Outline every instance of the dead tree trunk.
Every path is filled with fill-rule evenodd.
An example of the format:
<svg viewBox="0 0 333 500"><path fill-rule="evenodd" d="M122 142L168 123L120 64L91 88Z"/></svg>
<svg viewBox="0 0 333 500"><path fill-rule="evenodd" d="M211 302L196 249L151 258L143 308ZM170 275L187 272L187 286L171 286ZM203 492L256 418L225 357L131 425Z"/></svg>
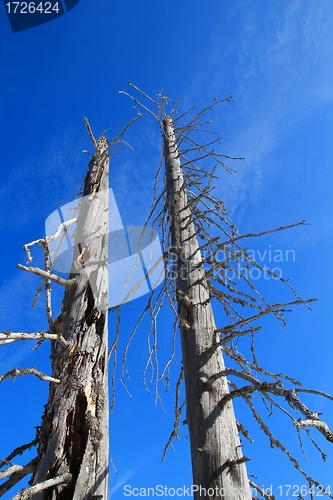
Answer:
<svg viewBox="0 0 333 500"><path fill-rule="evenodd" d="M168 117L164 121L164 142L166 162L166 177L173 250L174 271L177 284L177 297L179 312L183 364L186 392L186 420L189 428L195 498L224 499L250 499L251 497L245 462L247 458L242 455L236 422L231 401L226 402L223 406L219 403L229 391L226 377L219 378L208 391L204 383L213 375L225 370L221 349L213 349L218 340L205 273L186 193L173 126L172 118Z"/></svg>
<svg viewBox="0 0 333 500"><path fill-rule="evenodd" d="M32 496L36 500L69 500L108 499L108 469L109 441L108 428L109 416L108 393L108 269L107 265L109 224L108 177L109 162L108 141L102 136L97 143L96 152L90 163L84 186L84 197L79 200L79 213L75 234L74 268L68 283L62 305L62 315L54 322L54 331L62 335L70 345L66 348L59 342L53 342L51 357L52 361L52 376L60 380L60 384L51 384L48 401L39 433L39 450L36 473L33 478L33 484L43 486L43 482L56 478L55 485Z"/></svg>

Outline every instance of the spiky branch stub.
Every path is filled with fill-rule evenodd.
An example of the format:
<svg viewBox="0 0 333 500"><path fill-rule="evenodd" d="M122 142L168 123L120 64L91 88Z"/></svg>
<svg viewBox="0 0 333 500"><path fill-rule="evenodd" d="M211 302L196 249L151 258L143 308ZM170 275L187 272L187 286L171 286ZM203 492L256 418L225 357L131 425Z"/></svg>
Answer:
<svg viewBox="0 0 333 500"><path fill-rule="evenodd" d="M286 326L285 315L294 305L308 305L316 299L303 300L287 280L255 261L243 244L248 239L307 224L303 221L256 233L240 234L228 215L224 202L213 196L215 173L219 167L231 174L232 170L225 162L231 157L219 153L219 136L200 144L194 137L195 133L207 134L209 121L205 121L205 116L216 106L230 98L218 100L189 119L188 123L182 124L189 111L177 116L177 103L173 103L160 93L155 101L133 84L129 83L130 87L139 93L135 96L126 91L120 91L154 117L165 137L165 121L172 119L178 152L182 165L183 182L181 189L187 194L188 205L181 210L190 209L191 214L188 220L181 220L182 227L193 225L200 245L198 250L203 256L205 274L203 278L209 289L209 300L222 307L226 317L225 324L217 328L218 340L204 355L211 356L215 350L222 349L222 353L230 367L205 381L204 390L211 391L219 378L228 376L231 392L218 403L222 409L227 400L240 396L247 403L255 419L273 444L281 449L308 482L310 487L321 485L301 469L299 463L279 440L274 437L254 406L254 395L258 394L270 408L274 407L289 416L298 435L304 429L324 460L325 456L309 431L315 427L329 442L333 442L333 435L327 424L320 419L320 414L309 409L299 398L300 393L305 392L332 400L332 396L316 390L304 389L299 382L283 374L276 374L262 367L257 360L254 343L255 335L262 327L256 323L264 316L273 315ZM166 153L163 147L160 166L156 175L152 205L145 224L160 229L164 253L166 278L161 288L152 292L147 305L129 338L123 357L122 382L126 386L127 355L131 341L146 313L150 314L152 320L149 334L151 338L148 356L149 363L145 368L145 376L149 365L153 369L156 377L156 400L160 400L158 383L164 380L169 384L171 364L175 357L175 343L178 327L190 329L187 319L180 314L189 299L183 296L177 286L181 265L174 274L174 260L180 257L171 236L170 218L177 207L177 198L170 210L166 184L161 188L159 183ZM158 334L157 315L166 299L175 315L171 354L165 366L158 373L159 363L157 356ZM250 279L252 269L257 269L261 273L274 278L284 284L293 293L293 299L287 302L272 304L265 298ZM167 445L172 447L172 439L177 437L184 403L180 403L180 385L181 375L176 385L175 425ZM240 340L244 336L252 337L250 350L243 355ZM251 486L256 488L262 494L260 487L251 481ZM172 112L166 112L169 103L173 106ZM239 423L239 428L248 435L243 425ZM182 265L185 270L188 263L183 259ZM147 101L144 105L141 101L142 97ZM298 418L300 412L305 419Z"/></svg>

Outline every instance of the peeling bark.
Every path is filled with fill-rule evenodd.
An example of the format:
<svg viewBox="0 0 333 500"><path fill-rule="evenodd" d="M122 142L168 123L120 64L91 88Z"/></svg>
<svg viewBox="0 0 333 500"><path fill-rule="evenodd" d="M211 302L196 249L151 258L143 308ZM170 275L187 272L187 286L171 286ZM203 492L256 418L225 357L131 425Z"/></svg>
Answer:
<svg viewBox="0 0 333 500"><path fill-rule="evenodd" d="M186 420L189 428L193 476L193 483L199 490L193 495L196 500L201 498L218 499L243 499L249 500L251 496L245 463L248 459L242 455L232 403L228 401L222 408L219 402L229 391L226 377L220 377L208 392L204 390L204 383L215 374L224 370L224 363L221 348L214 349L214 345L219 341L217 333L201 256L198 243L191 220L191 213L185 189L173 127L172 119L169 117L164 120L164 142L166 162L166 177L173 246L176 255L174 272L177 277L177 292L186 394Z"/></svg>
<svg viewBox="0 0 333 500"><path fill-rule="evenodd" d="M108 477L109 445L108 425L109 419L108 390L108 269L107 265L109 224L108 175L109 164L108 145L107 140L103 137L98 140L96 152L89 165L89 170L85 179L84 196L90 198L81 211L77 223L74 262L80 265L73 266L70 284L66 289L62 305L62 314L55 328L70 345L66 346L57 342L52 342L51 356L52 364L52 377L59 379L60 385L51 384L48 399L41 426L38 430L39 445L37 470L32 479L34 485L55 477L71 474L71 480L67 483L53 486L33 496L34 500L71 500L108 499Z"/></svg>

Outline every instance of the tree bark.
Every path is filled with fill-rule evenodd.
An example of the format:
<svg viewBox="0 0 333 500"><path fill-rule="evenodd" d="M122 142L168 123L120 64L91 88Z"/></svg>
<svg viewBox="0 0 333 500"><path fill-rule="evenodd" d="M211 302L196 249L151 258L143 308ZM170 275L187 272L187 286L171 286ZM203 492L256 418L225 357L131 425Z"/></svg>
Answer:
<svg viewBox="0 0 333 500"><path fill-rule="evenodd" d="M216 499L252 499L245 464L247 458L242 456L236 421L231 400L224 405L218 404L229 391L226 378L222 377L215 381L210 390L205 390L205 383L211 376L224 370L224 364L221 349L217 349L211 354L209 350L219 340L215 324L201 256L190 211L177 148L172 119L169 117L164 120L164 142L166 162L166 178L173 249L174 271L176 275L177 298L179 310L181 341L186 394L186 420L189 428L192 464L194 496L195 500L203 498Z"/></svg>
<svg viewBox="0 0 333 500"><path fill-rule="evenodd" d="M107 265L109 228L108 174L109 166L108 143L102 136L97 143L96 152L90 163L84 186L84 197L77 201L81 204L75 234L74 266L70 278L74 280L66 289L62 305L62 313L55 322L53 333L61 334L69 343L69 347L65 347L58 342L52 342L51 356L52 364L52 376L60 380L60 384L51 384L42 424L38 431L39 443L38 466L32 482L36 485L52 478L71 477L69 482L53 486L33 496L34 500L71 500L108 499L108 477L109 443L108 427L109 419L108 388L108 269Z"/></svg>

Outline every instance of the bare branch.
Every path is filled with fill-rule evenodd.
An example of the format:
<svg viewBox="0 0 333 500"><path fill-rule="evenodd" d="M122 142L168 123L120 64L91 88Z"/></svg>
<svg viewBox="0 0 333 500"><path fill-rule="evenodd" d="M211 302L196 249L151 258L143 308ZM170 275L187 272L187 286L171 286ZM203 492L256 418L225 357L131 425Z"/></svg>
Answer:
<svg viewBox="0 0 333 500"><path fill-rule="evenodd" d="M30 463L25 466L19 465L13 465L7 469L4 469L6 470L0 472L0 481L9 476L13 474L18 472L20 473L24 472L25 474L23 475L34 472L36 468L34 464L33 466L31 461ZM33 462L34 463L35 462L35 458Z"/></svg>
<svg viewBox="0 0 333 500"><path fill-rule="evenodd" d="M45 278L42 278L41 282L36 291L33 302L31 307L34 308L36 305L39 298L41 292L44 286L45 282Z"/></svg>
<svg viewBox="0 0 333 500"><path fill-rule="evenodd" d="M215 330L216 333L226 333L231 331L235 329L235 328L239 328L266 315L270 313L274 313L274 314L278 313L281 308L290 306L310 303L316 301L316 299L310 299L306 300L298 300L286 303L274 304L266 308L261 312L249 318L244 319L240 321L235 324L231 325ZM281 311L284 312L286 311Z"/></svg>
<svg viewBox="0 0 333 500"><path fill-rule="evenodd" d="M113 352L113 365L111 379L112 396L111 403L110 412L112 412L114 408L115 404L115 380L117 361L117 356L119 336L120 326L120 314L119 307L120 306L116 307L116 327L115 338L113 342L109 351L108 358L109 361L112 354Z"/></svg>
<svg viewBox="0 0 333 500"><path fill-rule="evenodd" d="M84 116L84 121L89 135L91 140L96 148L98 147L97 143L96 139L95 139L90 126L88 119L85 117Z"/></svg>
<svg viewBox="0 0 333 500"><path fill-rule="evenodd" d="M20 481L27 475L35 472L36 466L36 458L32 459L27 465L23 466L18 465L14 465L11 467L0 473L0 479L3 479L9 475L12 475L7 481L0 486L0 496L4 495L8 491Z"/></svg>
<svg viewBox="0 0 333 500"><path fill-rule="evenodd" d="M35 340L44 339L53 341L57 341L66 347L69 346L69 342L66 341L61 335L51 334L47 332L39 331L41 332L32 333L18 332L16 333L4 330L0 335L0 346L3 345L22 340Z"/></svg>
<svg viewBox="0 0 333 500"><path fill-rule="evenodd" d="M238 421L236 423L238 431L247 439L251 442L254 442L254 440L250 435L249 433L242 424Z"/></svg>
<svg viewBox="0 0 333 500"><path fill-rule="evenodd" d="M130 98L131 99L137 104L147 111L150 114L159 122L159 120L158 116L154 113L148 108L135 98L127 92L122 90L123 91L118 91L119 94L123 94Z"/></svg>
<svg viewBox="0 0 333 500"><path fill-rule="evenodd" d="M162 461L164 461L166 456L167 450L169 446L173 448L172 443L173 439L175 438L179 439L179 425L182 412L183 408L186 402L185 399L179 407L180 395L180 390L181 386L184 376L184 371L182 366L179 377L176 384L176 388L175 395L176 393L175 402L175 414L174 427L172 432L164 449L163 454Z"/></svg>
<svg viewBox="0 0 333 500"><path fill-rule="evenodd" d="M325 491L325 489L319 482L315 480L304 471L301 468L298 462L294 457L285 447L280 441L275 438L254 407L252 403L248 397L245 397L246 401L250 408L254 417L265 434L269 437L271 446L272 447L276 446L278 448L286 455L293 464L296 470L302 474L311 485L315 485L316 487L320 488L321 491ZM329 497L333 499L333 495L326 493Z"/></svg>
<svg viewBox="0 0 333 500"><path fill-rule="evenodd" d="M52 327L53 323L52 314L51 291L52 293L51 283L50 279L45 279L45 285L46 313L49 326L49 330L52 331ZM51 273L51 267L50 253L48 244L45 240L43 244L44 258L44 269L47 273Z"/></svg>
<svg viewBox="0 0 333 500"><path fill-rule="evenodd" d="M73 218L66 221L65 221L58 226L55 233L54 234L41 239L35 240L29 243L24 245L23 248L26 254L28 259L28 263L32 262L32 257L29 248L30 247L37 244L41 246L42 246L46 243L54 241L57 239L63 230L67 231L68 227L77 221L77 217L73 217Z"/></svg>
<svg viewBox="0 0 333 500"><path fill-rule="evenodd" d="M261 328L262 327L255 327L257 328L252 328L245 330L238 331L238 330L228 335L220 341L215 344L206 351L206 355L209 355L216 351L219 347L221 347L229 342L236 337L239 337L258 332Z"/></svg>
<svg viewBox="0 0 333 500"><path fill-rule="evenodd" d="M133 84L130 82L128 82L128 85L134 88L146 98L151 102L156 105L158 105L159 104L155 101L149 96L138 87Z"/></svg>
<svg viewBox="0 0 333 500"><path fill-rule="evenodd" d="M249 483L251 487L257 490L260 494L264 498L267 500L275 500L275 496L273 495L271 495L265 492L259 485L255 483L251 480L249 480Z"/></svg>
<svg viewBox="0 0 333 500"><path fill-rule="evenodd" d="M301 221L297 223L294 223L289 225L281 226L277 228L267 230L257 233L245 233L247 234L237 236L233 238L228 242L227 243L231 242L235 242L241 239L245 239L255 237L259 237L270 233L274 233L277 232L296 227L302 225L310 225L304 220Z"/></svg>
<svg viewBox="0 0 333 500"><path fill-rule="evenodd" d="M296 392L300 392L309 393L321 396L333 401L333 396L332 396L329 394L322 391L312 389L300 388L294 388L295 393Z"/></svg>
<svg viewBox="0 0 333 500"><path fill-rule="evenodd" d="M138 112L138 116L134 117L123 129L112 141L110 144L109 148L113 146L114 144L118 143L120 138L132 124L144 116L142 114ZM134 149L130 147L132 150ZM123 141L124 143L126 142L124 141ZM126 145L128 145L127 142Z"/></svg>
<svg viewBox="0 0 333 500"><path fill-rule="evenodd" d="M75 280L73 279L65 279L59 276L52 273L50 273L39 268L33 267L27 267L20 264L18 264L17 267L18 268L25 271L38 275L44 278L49 279L60 285L67 287L73 284Z"/></svg>
<svg viewBox="0 0 333 500"><path fill-rule="evenodd" d="M13 380L18 376L27 375L31 374L36 376L40 379L46 381L52 382L58 384L60 384L60 380L52 377L50 377L41 372L34 368L25 368L19 369L15 368L0 376L0 383L9 378L12 378Z"/></svg>
<svg viewBox="0 0 333 500"><path fill-rule="evenodd" d="M229 375L233 375L248 381L252 384L238 388L225 395L219 403L221 407L228 401L238 396L244 397L253 392L258 391L263 394L271 393L277 396L282 396L287 402L292 409L300 411L307 419L303 421L299 419L297 423L293 418L295 426L299 427L314 427L318 429L329 442L333 442L333 434L326 423L319 420L319 414L312 411L301 402L295 391L302 391L309 393L315 393L319 391L309 389L295 388L289 389L285 388L280 380L270 383L266 381L262 382L253 376L246 372L242 372L232 369L226 369L211 376L204 384L204 390L211 390L213 383L221 377L225 377ZM333 400L333 397L326 395L331 399Z"/></svg>
<svg viewBox="0 0 333 500"><path fill-rule="evenodd" d="M35 439L29 443L16 448L4 459L0 461L0 468L1 468L6 464L10 463L11 460L18 455L22 455L22 453L28 449L30 449L38 444L38 441L39 440Z"/></svg>
<svg viewBox="0 0 333 500"><path fill-rule="evenodd" d="M72 478L72 476L69 472L57 477L41 482L27 489L24 489L19 493L10 500L29 500L33 495L52 487L63 484L68 484Z"/></svg>
<svg viewBox="0 0 333 500"><path fill-rule="evenodd" d="M328 441L333 443L333 434L330 430L328 426L325 422L318 420L308 419L306 420L299 420L296 425L300 428L303 427L314 427L318 429L324 436Z"/></svg>

